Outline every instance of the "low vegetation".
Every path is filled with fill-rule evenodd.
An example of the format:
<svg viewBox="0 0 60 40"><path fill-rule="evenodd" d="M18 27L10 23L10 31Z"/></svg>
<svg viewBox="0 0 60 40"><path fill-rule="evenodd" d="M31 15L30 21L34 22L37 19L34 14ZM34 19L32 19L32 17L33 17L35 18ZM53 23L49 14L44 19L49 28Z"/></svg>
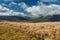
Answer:
<svg viewBox="0 0 60 40"><path fill-rule="evenodd" d="M5 22L0 22L0 40L60 40L60 22L50 22L46 23L48 22L42 23L34 23L24 22L26 23L22 22L15 22L3 21Z"/></svg>

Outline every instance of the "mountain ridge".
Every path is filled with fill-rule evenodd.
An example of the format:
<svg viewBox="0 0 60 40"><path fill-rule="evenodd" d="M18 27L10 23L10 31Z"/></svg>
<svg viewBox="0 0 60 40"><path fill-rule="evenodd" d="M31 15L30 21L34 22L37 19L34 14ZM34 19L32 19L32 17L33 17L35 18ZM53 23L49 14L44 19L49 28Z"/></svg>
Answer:
<svg viewBox="0 0 60 40"><path fill-rule="evenodd" d="M33 22L55 22L60 21L60 15L49 15L47 16L42 16L38 18L31 19L28 21Z"/></svg>

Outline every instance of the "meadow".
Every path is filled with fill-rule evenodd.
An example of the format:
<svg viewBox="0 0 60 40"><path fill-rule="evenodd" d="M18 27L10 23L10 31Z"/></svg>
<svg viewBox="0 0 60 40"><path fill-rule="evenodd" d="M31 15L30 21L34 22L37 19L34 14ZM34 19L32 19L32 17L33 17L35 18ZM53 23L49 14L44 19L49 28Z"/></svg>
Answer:
<svg viewBox="0 0 60 40"><path fill-rule="evenodd" d="M0 40L60 40L60 22L46 22L36 23L22 22L13 22L7 21L4 21L0 22Z"/></svg>

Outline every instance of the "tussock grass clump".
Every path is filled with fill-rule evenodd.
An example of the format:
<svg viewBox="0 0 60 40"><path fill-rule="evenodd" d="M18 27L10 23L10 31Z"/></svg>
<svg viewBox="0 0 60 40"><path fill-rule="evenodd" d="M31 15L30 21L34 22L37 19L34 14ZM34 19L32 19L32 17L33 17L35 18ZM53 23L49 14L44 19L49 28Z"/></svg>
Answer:
<svg viewBox="0 0 60 40"><path fill-rule="evenodd" d="M31 23L17 22L0 22L0 40L60 40L60 22L56 22L42 23Z"/></svg>

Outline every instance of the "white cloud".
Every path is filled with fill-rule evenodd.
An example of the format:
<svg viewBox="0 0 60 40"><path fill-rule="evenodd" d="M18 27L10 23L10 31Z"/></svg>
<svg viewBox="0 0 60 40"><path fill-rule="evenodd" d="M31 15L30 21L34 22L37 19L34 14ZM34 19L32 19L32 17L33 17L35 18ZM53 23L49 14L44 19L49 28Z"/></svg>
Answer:
<svg viewBox="0 0 60 40"><path fill-rule="evenodd" d="M22 1L20 0L3 0L6 1Z"/></svg>
<svg viewBox="0 0 60 40"><path fill-rule="evenodd" d="M18 3L19 6L25 9L28 7L23 1L22 3Z"/></svg>
<svg viewBox="0 0 60 40"><path fill-rule="evenodd" d="M32 13L33 16L39 17L41 15L51 15L60 14L60 5L55 5L53 4L48 6L46 5L41 5L29 7L26 9L26 11Z"/></svg>
<svg viewBox="0 0 60 40"><path fill-rule="evenodd" d="M27 5L23 2L18 4L18 5L24 9L27 13L31 13L32 16L28 15L24 14L26 13L20 12L14 12L14 11L1 6L0 4L0 10L5 10L7 12L2 13L4 12L0 12L0 15L4 15L13 16L22 16L20 15L25 16L36 17L40 17L42 15L47 16L45 15L50 15L59 14L60 16L60 5L51 4L47 6L48 5L44 5L42 2L41 5L34 6L30 7L27 6L29 5Z"/></svg>
<svg viewBox="0 0 60 40"><path fill-rule="evenodd" d="M13 2L10 3L13 4L17 5L17 3Z"/></svg>
<svg viewBox="0 0 60 40"><path fill-rule="evenodd" d="M7 8L0 5L0 16L23 16L21 17L28 16L26 15L22 12L14 12L14 11ZM4 12L3 13L3 11L4 11Z"/></svg>
<svg viewBox="0 0 60 40"><path fill-rule="evenodd" d="M34 16L39 16L40 12L40 7L38 6L31 6L33 7L29 7L25 10L28 12L32 12L30 13Z"/></svg>
<svg viewBox="0 0 60 40"><path fill-rule="evenodd" d="M9 0L3 0L6 1L11 1Z"/></svg>
<svg viewBox="0 0 60 40"><path fill-rule="evenodd" d="M13 3L13 5L18 5L18 3L12 2L11 3L10 2L8 6L11 7Z"/></svg>
<svg viewBox="0 0 60 40"><path fill-rule="evenodd" d="M43 2L55 2L59 0L57 0L40 0Z"/></svg>
<svg viewBox="0 0 60 40"><path fill-rule="evenodd" d="M23 8L24 8L25 11L29 13L31 13L32 16L29 17L40 17L41 15L46 16L47 15L51 15L60 14L60 5L50 4L51 5L46 5L42 3L40 4L42 5L40 5L29 7L23 2L24 3L17 4L19 5ZM51 1L53 0L49 0ZM46 1L47 1L48 0L46 0Z"/></svg>

